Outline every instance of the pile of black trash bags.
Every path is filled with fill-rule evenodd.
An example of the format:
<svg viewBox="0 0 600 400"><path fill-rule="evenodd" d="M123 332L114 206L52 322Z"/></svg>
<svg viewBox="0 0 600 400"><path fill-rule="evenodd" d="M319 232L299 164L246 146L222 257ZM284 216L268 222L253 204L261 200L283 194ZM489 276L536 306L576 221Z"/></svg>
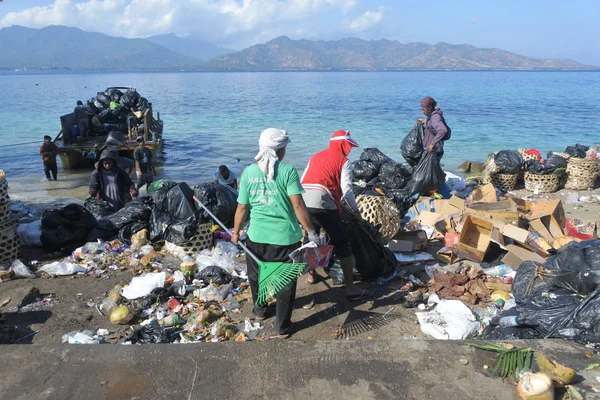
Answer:
<svg viewBox="0 0 600 400"><path fill-rule="evenodd" d="M393 160L376 148L368 148L363 151L359 160L352 162L353 177L357 181L362 181L366 183L362 188L357 188L354 194L364 194L367 189L369 194L380 195L373 190L378 188L397 205L402 216L413 205L416 200L413 196L419 194L425 194L442 186L445 181L445 175L438 160L435 152L423 151L423 124L417 122L403 140L401 146L402 155L408 164L402 164Z"/></svg>
<svg viewBox="0 0 600 400"><path fill-rule="evenodd" d="M572 242L559 249L557 254L550 256L544 264L527 261L520 265L512 285L513 294L516 301L516 307L504 311L494 319L484 335L486 339L498 340L505 339L562 338L585 343L600 342L600 239L578 242ZM511 319L518 325L506 327L497 326L501 318Z"/></svg>
<svg viewBox="0 0 600 400"><path fill-rule="evenodd" d="M115 88L110 88L103 92L98 92L96 96L88 100L86 106L88 114L93 115L97 115L100 121L104 126L104 131L119 131L124 133L128 132L126 122L131 113L137 111L143 111L151 106L146 98L142 96L134 89L129 89L124 92ZM134 122L136 126L141 122L136 118ZM143 125L139 131L143 132ZM114 107L115 103L119 105ZM110 106L112 101L113 107Z"/></svg>
<svg viewBox="0 0 600 400"><path fill-rule="evenodd" d="M566 169L567 165L567 160L559 154L549 153L546 160L528 160L524 162L524 170L532 174L539 175L547 175L555 173L557 170Z"/></svg>
<svg viewBox="0 0 600 400"><path fill-rule="evenodd" d="M130 244L132 235L143 229L148 229L150 242L168 241L177 244L187 243L196 234L198 225L212 221L208 214L199 206L195 204L193 197L197 196L200 201L227 226L231 226L237 205L237 192L228 186L206 183L191 188L184 182L174 182L166 181L154 192L152 196L129 202L121 209L117 211L107 202L89 198L83 206L76 204L71 204L62 208L45 211L41 220L42 229L41 241L46 251L63 251L68 252L90 241L120 239L123 243Z"/></svg>

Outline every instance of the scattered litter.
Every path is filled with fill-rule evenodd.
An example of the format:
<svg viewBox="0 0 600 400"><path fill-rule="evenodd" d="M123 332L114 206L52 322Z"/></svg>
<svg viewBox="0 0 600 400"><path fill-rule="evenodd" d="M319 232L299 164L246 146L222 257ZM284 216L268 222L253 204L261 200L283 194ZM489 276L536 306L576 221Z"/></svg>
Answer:
<svg viewBox="0 0 600 400"><path fill-rule="evenodd" d="M436 339L449 340L463 340L472 337L478 332L479 324L473 314L467 306L460 301L456 300L441 300L433 311L416 313L422 332L431 336Z"/></svg>

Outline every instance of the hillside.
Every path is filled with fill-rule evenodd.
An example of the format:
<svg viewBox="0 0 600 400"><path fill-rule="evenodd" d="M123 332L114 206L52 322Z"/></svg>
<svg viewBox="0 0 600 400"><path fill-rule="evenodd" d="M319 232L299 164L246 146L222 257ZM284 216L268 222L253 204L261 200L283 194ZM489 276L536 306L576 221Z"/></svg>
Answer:
<svg viewBox="0 0 600 400"><path fill-rule="evenodd" d="M40 29L32 29L19 26L0 29L0 68L7 69L13 69L26 67L30 69L73 69L77 70L134 69L167 69L198 65L199 61L192 57L181 55L162 46L143 39L129 39L113 37L103 34L83 31L79 29L60 26L51 26Z"/></svg>
<svg viewBox="0 0 600 400"><path fill-rule="evenodd" d="M598 67L586 66L571 60L529 58L498 49L477 48L467 44L453 45L441 42L435 45L420 43L403 44L396 41L385 40L369 41L351 38L334 41L293 40L283 36L264 44L256 45L236 53L220 56L204 64L204 68L212 69L259 70L442 70L570 70L597 69Z"/></svg>
<svg viewBox="0 0 600 400"><path fill-rule="evenodd" d="M235 51L233 50L219 47L212 44L191 38L181 38L172 33L168 34L152 36L145 39L162 46L181 55L190 56L200 61L205 61L221 55L232 53Z"/></svg>

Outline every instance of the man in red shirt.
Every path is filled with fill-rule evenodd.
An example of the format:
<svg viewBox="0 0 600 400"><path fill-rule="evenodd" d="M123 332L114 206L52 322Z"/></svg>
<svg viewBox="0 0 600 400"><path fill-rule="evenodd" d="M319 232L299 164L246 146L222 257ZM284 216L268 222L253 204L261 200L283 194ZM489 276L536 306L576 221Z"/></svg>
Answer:
<svg viewBox="0 0 600 400"><path fill-rule="evenodd" d="M357 143L352 139L349 131L339 130L333 134L330 140L329 148L316 154L310 159L301 181L304 191L303 198L316 231L322 227L327 233L334 248L334 253L340 261L340 265L344 273L345 290L347 298L352 301L369 298L372 294L366 290L357 288L353 282L353 272L355 265L355 261L345 227L341 219L341 201L345 200L359 219L361 216L352 189L352 172L350 162L347 157L353 147L358 147ZM314 276L308 276L307 283L314 283Z"/></svg>

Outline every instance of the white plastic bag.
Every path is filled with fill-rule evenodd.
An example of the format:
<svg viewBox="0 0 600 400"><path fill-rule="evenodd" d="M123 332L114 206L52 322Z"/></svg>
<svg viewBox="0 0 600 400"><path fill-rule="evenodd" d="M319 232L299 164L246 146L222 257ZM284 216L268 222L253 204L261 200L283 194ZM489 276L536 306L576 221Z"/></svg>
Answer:
<svg viewBox="0 0 600 400"><path fill-rule="evenodd" d="M473 336L479 331L479 324L475 316L465 304L458 300L441 300L433 311L427 312L419 312L415 313L419 321L422 332L434 337L435 339L450 340L463 340Z"/></svg>
<svg viewBox="0 0 600 400"><path fill-rule="evenodd" d="M448 186L450 191L459 191L464 190L466 186L465 181L461 177L450 172L444 171L446 175L445 181Z"/></svg>
<svg viewBox="0 0 600 400"><path fill-rule="evenodd" d="M166 276L165 272L161 272L159 273L149 273L133 278L130 284L122 289L122 296L130 300L146 296L152 292L156 288L160 288L164 287L164 283Z"/></svg>
<svg viewBox="0 0 600 400"><path fill-rule="evenodd" d="M57 261L52 263L45 265L38 270L47 273L51 275L72 275L81 272L86 273L88 268L73 263Z"/></svg>
<svg viewBox="0 0 600 400"><path fill-rule="evenodd" d="M34 274L30 271L28 267L19 260L15 260L12 264L10 268L10 270L14 272L14 276L16 277L25 278L36 278L35 274Z"/></svg>
<svg viewBox="0 0 600 400"><path fill-rule="evenodd" d="M41 238L41 221L37 220L29 223L24 224L20 224L17 229L17 234L18 234L21 246L28 247L42 247Z"/></svg>

